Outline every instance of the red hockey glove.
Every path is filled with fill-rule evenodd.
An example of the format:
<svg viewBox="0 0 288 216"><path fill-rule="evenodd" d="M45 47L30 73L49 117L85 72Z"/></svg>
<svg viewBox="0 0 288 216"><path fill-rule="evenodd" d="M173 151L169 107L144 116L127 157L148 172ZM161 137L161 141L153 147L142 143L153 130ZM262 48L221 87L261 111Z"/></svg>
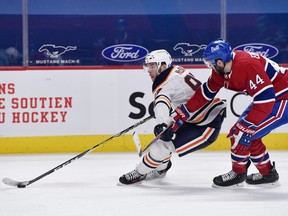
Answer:
<svg viewBox="0 0 288 216"><path fill-rule="evenodd" d="M173 120L174 118L174 123L172 127L172 130L175 132L182 126L184 122L188 120L191 116L189 111L184 104L181 104L180 106L176 108L174 113Z"/></svg>
<svg viewBox="0 0 288 216"><path fill-rule="evenodd" d="M227 138L230 138L232 141L232 145L231 149L234 150L244 151L248 149L249 149L250 146L252 141L252 137L255 132L256 128L256 126L251 123L247 121L243 118L243 119L235 124L231 129L228 135L227 134Z"/></svg>

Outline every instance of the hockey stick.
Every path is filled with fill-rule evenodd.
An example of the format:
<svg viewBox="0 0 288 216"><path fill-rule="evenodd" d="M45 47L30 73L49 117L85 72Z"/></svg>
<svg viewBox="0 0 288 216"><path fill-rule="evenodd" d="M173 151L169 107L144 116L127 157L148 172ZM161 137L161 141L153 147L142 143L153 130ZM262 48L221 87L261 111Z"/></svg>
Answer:
<svg viewBox="0 0 288 216"><path fill-rule="evenodd" d="M2 179L3 183L8 184L6 185L14 186L20 188L24 188L29 185L35 182L52 173L60 169L78 159L82 157L90 152L96 148L113 139L122 135L135 128L153 118L153 116L149 116L137 123L118 133L92 147L70 159L59 165L41 175L31 180L27 181L16 181L9 178L4 178Z"/></svg>
<svg viewBox="0 0 288 216"><path fill-rule="evenodd" d="M133 140L135 145L138 152L139 157L140 157L145 154L146 154L147 150L156 142L157 142L166 131L167 130L171 128L173 124L170 125L164 130L155 137L144 149L142 149L142 145L141 144L140 139L137 132L133 132Z"/></svg>
<svg viewBox="0 0 288 216"><path fill-rule="evenodd" d="M137 131L133 132L133 138L134 144L137 150L139 157L143 156L142 155L142 147L138 133L136 132Z"/></svg>

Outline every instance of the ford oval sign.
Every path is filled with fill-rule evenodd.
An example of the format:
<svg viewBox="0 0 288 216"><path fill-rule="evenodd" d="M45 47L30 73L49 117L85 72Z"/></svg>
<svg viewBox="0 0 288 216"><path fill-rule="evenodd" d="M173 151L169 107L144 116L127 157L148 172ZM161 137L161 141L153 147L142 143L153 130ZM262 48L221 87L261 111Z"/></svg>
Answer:
<svg viewBox="0 0 288 216"><path fill-rule="evenodd" d="M112 61L123 62L129 62L136 61L142 59L148 54L148 50L145 48L141 46L132 44L117 44L119 45L115 45L105 48L102 52L102 56Z"/></svg>
<svg viewBox="0 0 288 216"><path fill-rule="evenodd" d="M277 48L271 45L260 43L250 43L248 44L244 44L236 47L232 50L242 50L248 52L252 52L257 53L261 55L271 59L272 58L278 55L279 52Z"/></svg>

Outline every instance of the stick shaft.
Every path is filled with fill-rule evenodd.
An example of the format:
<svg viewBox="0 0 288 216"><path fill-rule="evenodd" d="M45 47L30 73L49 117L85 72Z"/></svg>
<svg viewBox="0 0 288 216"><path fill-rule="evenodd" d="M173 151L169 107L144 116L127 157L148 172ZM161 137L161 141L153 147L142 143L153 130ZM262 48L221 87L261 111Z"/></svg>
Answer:
<svg viewBox="0 0 288 216"><path fill-rule="evenodd" d="M173 124L170 124L167 128L157 135L147 146L143 149L142 150L139 154L140 157L145 154L150 147L156 142L160 139L165 132L172 127Z"/></svg>
<svg viewBox="0 0 288 216"><path fill-rule="evenodd" d="M46 172L39 176L29 181L25 181L25 185L29 185L35 182L52 173L75 161L81 158L96 148L108 142L116 137L118 137L126 133L144 123L153 118L153 116L149 116L144 119L118 133L99 143L83 152L66 161L59 165ZM21 182L18 183L21 184Z"/></svg>

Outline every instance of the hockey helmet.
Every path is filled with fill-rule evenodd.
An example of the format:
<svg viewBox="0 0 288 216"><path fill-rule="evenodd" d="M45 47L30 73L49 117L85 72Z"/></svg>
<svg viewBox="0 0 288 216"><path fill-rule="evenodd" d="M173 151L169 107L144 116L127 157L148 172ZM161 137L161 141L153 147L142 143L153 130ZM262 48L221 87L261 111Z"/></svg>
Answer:
<svg viewBox="0 0 288 216"><path fill-rule="evenodd" d="M231 46L229 42L222 39L218 39L218 40L213 41L209 44L207 46L204 51L203 58L203 60L207 67L211 68L215 68L216 62L216 61L220 59L221 60L225 63L229 62L232 58L232 50Z"/></svg>
<svg viewBox="0 0 288 216"><path fill-rule="evenodd" d="M161 64L164 62L168 68L169 67L170 67L172 63L172 58L170 54L165 50L163 49L158 49L160 50L155 50L147 54L145 58L145 62L144 66L147 66L147 64L152 63L156 63L157 65L157 72L161 66Z"/></svg>

